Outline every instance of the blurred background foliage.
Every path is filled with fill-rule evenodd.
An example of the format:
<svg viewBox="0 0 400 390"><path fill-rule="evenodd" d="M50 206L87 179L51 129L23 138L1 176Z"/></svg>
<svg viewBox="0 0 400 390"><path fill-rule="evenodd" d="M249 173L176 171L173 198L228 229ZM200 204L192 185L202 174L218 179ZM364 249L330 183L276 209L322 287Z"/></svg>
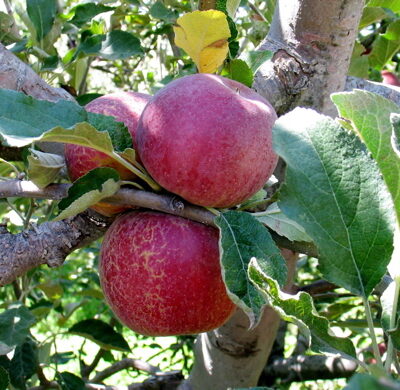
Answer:
<svg viewBox="0 0 400 390"><path fill-rule="evenodd" d="M50 84L63 87L83 105L99 95L119 90L132 90L152 94L173 79L197 71L192 62L174 43L172 27L178 17L197 8L197 2L168 0L83 1L31 0L4 0L0 5L0 41L22 60L26 62ZM0 289L0 367L8 371L13 389L24 389L37 385L42 374L69 389L81 389L86 366L94 365L93 372L101 370L124 358L134 358L158 367L163 371L180 370L185 376L189 373L193 360L193 336L160 338L143 337L123 327L115 319L103 300L97 272L99 241L90 246L74 252L61 268L51 269L44 267L33 270L10 285ZM387 0L371 0L365 8L349 71L350 75L382 81L381 70L387 70L398 75L400 70L400 3ZM340 333L353 339L366 360L372 358L365 322L353 319L360 316L360 300L343 290L314 295L319 312L335 322ZM255 49L268 33L276 1L242 0L234 18L238 32L238 56ZM19 232L34 225L51 219L55 210L54 202L14 198L0 201L0 218L11 232ZM320 279L315 260L304 256L298 264L297 285L302 286L311 284ZM144 381L150 374L146 370L129 369L121 371L103 382L118 385ZM0 180L24 176L27 162L7 162L0 159ZM333 389L342 387L343 380L286 385L278 384L281 388ZM300 339L296 328L291 325L286 333L285 357L295 353ZM11 327L9 319L19 313L21 320L18 329ZM5 339L15 341L16 349L7 350ZM377 317L380 309L377 303L373 306Z"/></svg>

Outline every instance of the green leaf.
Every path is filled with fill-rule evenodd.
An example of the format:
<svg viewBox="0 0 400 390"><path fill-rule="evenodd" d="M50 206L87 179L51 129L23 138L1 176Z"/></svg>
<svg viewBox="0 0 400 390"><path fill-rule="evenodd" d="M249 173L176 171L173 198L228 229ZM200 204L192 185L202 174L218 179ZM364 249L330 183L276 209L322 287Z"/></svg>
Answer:
<svg viewBox="0 0 400 390"><path fill-rule="evenodd" d="M140 44L140 40L132 34L128 32L120 30L114 30L109 33L94 35L88 38L78 46L75 56L81 53L88 55L99 56L105 59L112 60L125 59L135 55L143 55L143 50Z"/></svg>
<svg viewBox="0 0 400 390"><path fill-rule="evenodd" d="M38 139L46 131L58 126L66 128L72 127L77 123L87 121L87 113L82 107L72 102L61 100L56 103L35 99L22 93L5 89L0 89L0 139L6 145L14 147L21 147L29 144Z"/></svg>
<svg viewBox="0 0 400 390"><path fill-rule="evenodd" d="M310 295L304 292L299 292L295 296L287 294L281 291L277 283L262 270L257 260L253 258L250 263L249 268L249 275L250 279L265 295L269 304L279 313L284 320L295 323L305 335L311 337L311 343L310 347L314 352L335 354L340 353L351 358L356 358L356 353L352 341L346 338L340 338L332 335L332 331L329 327L329 321L324 317L318 315Z"/></svg>
<svg viewBox="0 0 400 390"><path fill-rule="evenodd" d="M267 387L253 387L249 388L233 388L235 389L230 388L227 390L273 390L273 388Z"/></svg>
<svg viewBox="0 0 400 390"><path fill-rule="evenodd" d="M111 168L102 167L93 169L83 176L76 180L68 190L68 196L60 201L59 206L60 213L54 219L55 222L78 214L103 199L111 196L120 189L120 178L118 172Z"/></svg>
<svg viewBox="0 0 400 390"><path fill-rule="evenodd" d="M153 18L162 20L167 23L171 24L175 23L176 20L178 16L179 16L177 11L169 9L160 1L156 1L150 9L150 14Z"/></svg>
<svg viewBox="0 0 400 390"><path fill-rule="evenodd" d="M13 358L12 358L9 370L10 379L13 386L18 389L25 390L26 388L26 381L33 376L36 372L39 365L38 354L38 349L36 344L31 338L27 338L25 342L16 348Z"/></svg>
<svg viewBox="0 0 400 390"><path fill-rule="evenodd" d="M274 53L273 52L264 50L265 51L251 51L244 53L240 56L240 59L244 60L250 68L254 75L260 67L267 61L271 59Z"/></svg>
<svg viewBox="0 0 400 390"><path fill-rule="evenodd" d="M342 128L334 121L309 109L298 108L279 118L273 129L274 150L283 158L287 165L286 174L286 181L281 188L279 206L283 213L303 227L318 248L320 269L326 279L360 296L367 297L385 273L393 251L393 241L394 219L392 202L374 160L356 135Z"/></svg>
<svg viewBox="0 0 400 390"><path fill-rule="evenodd" d="M86 105L95 99L105 95L98 93L89 93L78 96L76 99L77 103L79 103L79 105L84 106Z"/></svg>
<svg viewBox="0 0 400 390"><path fill-rule="evenodd" d="M372 24L373 23L380 21L386 17L388 16L388 11L387 11L381 7L374 7L368 6L364 8L361 20L359 26L359 30L360 30Z"/></svg>
<svg viewBox="0 0 400 390"><path fill-rule="evenodd" d="M400 303L397 295L397 307L395 308L393 307L396 294L396 287L399 288L400 280L393 280L389 285L383 293L380 298L382 309L381 321L382 327L386 334L391 336L394 345L396 349L400 349L400 317L399 319L400 311ZM392 313L397 317L397 320L392 327L391 321Z"/></svg>
<svg viewBox="0 0 400 390"><path fill-rule="evenodd" d="M113 154L113 146L109 134L106 132L99 132L92 126L86 122L76 124L73 128L67 129L60 127L53 128L53 129L42 134L42 136L37 138L38 141L69 143L89 147L102 152L110 156Z"/></svg>
<svg viewBox="0 0 400 390"><path fill-rule="evenodd" d="M384 36L386 39L394 41L399 41L400 39L400 19L398 19L388 24L385 34L381 35Z"/></svg>
<svg viewBox="0 0 400 390"><path fill-rule="evenodd" d="M116 121L112 116L85 112L84 108L72 102L61 100L56 103L35 99L22 93L0 88L0 138L5 145L16 147L28 145L35 141L42 140L47 137L59 134L62 139L58 140L53 139L52 142L60 142L73 143L77 141L79 145L96 147L91 140L83 140L87 136L96 138L95 144L100 146L100 150L106 149L108 153L112 152L111 142L117 151L122 151L132 146L132 139L124 124ZM55 130L45 136L44 133L50 130ZM92 126L80 123L88 121ZM85 135L84 137L80 136L81 130ZM62 128L57 132L56 127ZM101 147L101 142L105 143Z"/></svg>
<svg viewBox="0 0 400 390"><path fill-rule="evenodd" d="M72 11L74 11L74 15L70 22L78 27L82 27L86 23L91 21L93 17L97 15L102 13L111 11L115 9L115 7L111 7L100 4L90 3L81 4L73 8Z"/></svg>
<svg viewBox="0 0 400 390"><path fill-rule="evenodd" d="M382 35L379 35L377 39L373 43L371 52L368 56L370 65L376 69L381 70L392 58L400 49L400 39L394 40L390 40L386 38Z"/></svg>
<svg viewBox="0 0 400 390"><path fill-rule="evenodd" d="M400 4L398 0L370 0L368 3L368 7L380 7L387 8L391 10L396 13L396 12L400 12Z"/></svg>
<svg viewBox="0 0 400 390"><path fill-rule="evenodd" d="M33 149L30 149L31 154L27 157L28 163L28 175L31 181L35 184L40 188L44 188L55 180L59 175L60 170L65 166L65 162L63 157L55 154L41 152Z"/></svg>
<svg viewBox="0 0 400 390"><path fill-rule="evenodd" d="M393 150L399 158L400 156L400 116L399 114L395 114L391 113L390 120L392 125L393 131L392 130L391 145Z"/></svg>
<svg viewBox="0 0 400 390"><path fill-rule="evenodd" d="M235 15L236 12L240 4L240 0L227 0L226 3L226 11L230 18L234 19Z"/></svg>
<svg viewBox="0 0 400 390"><path fill-rule="evenodd" d="M280 235L286 237L292 241L298 241L311 242L312 240L306 233L303 227L294 221L288 218L279 208L278 203L272 203L265 211L252 214L258 221L267 226L276 232Z"/></svg>
<svg viewBox="0 0 400 390"><path fill-rule="evenodd" d="M379 378L373 376L365 373L358 373L352 377L347 385L343 390L400 390L400 382L385 377Z"/></svg>
<svg viewBox="0 0 400 390"><path fill-rule="evenodd" d="M253 81L253 73L249 66L247 65L245 61L239 59L235 59L228 62L221 75L226 77L239 82L251 88Z"/></svg>
<svg viewBox="0 0 400 390"><path fill-rule="evenodd" d="M286 282L287 272L285 261L281 255L280 251L276 246L267 229L250 214L245 212L229 211L221 214L215 220L216 225L220 228L220 249L223 277L228 290L228 294L235 303L246 312L250 320L250 327L252 327L258 322L262 308L265 303L263 298L253 284L249 281L247 273L248 265L251 258L255 257L266 274L277 280L281 286Z"/></svg>
<svg viewBox="0 0 400 390"><path fill-rule="evenodd" d="M57 383L61 386L61 390L84 390L86 389L85 382L79 377L69 372L63 372L61 373L57 373L56 377Z"/></svg>
<svg viewBox="0 0 400 390"><path fill-rule="evenodd" d="M36 37L38 41L41 41L50 31L52 29L57 11L57 0L26 0L27 8L27 12L36 30Z"/></svg>
<svg viewBox="0 0 400 390"><path fill-rule="evenodd" d="M359 42L355 42L355 45L353 51L349 68L347 75L362 78L368 78L369 74L369 61L368 56L362 55L365 51L365 47L361 44Z"/></svg>
<svg viewBox="0 0 400 390"><path fill-rule="evenodd" d="M29 329L35 322L35 318L25 306L21 306L12 308L2 312L0 315L0 355L6 354L12 350L16 346L22 343L29 334Z"/></svg>
<svg viewBox="0 0 400 390"><path fill-rule="evenodd" d="M0 390L7 390L10 382L9 375L7 371L1 366L0 367Z"/></svg>
<svg viewBox="0 0 400 390"><path fill-rule="evenodd" d="M392 147L392 140L393 126L391 122L391 114L396 113L400 114L400 107L389 100L384 98L379 95L364 91L356 90L348 93L333 94L331 98L337 107L340 115L363 140L379 167L393 200L398 221L400 221L400 159Z"/></svg>
<svg viewBox="0 0 400 390"><path fill-rule="evenodd" d="M105 115L88 112L88 122L99 131L104 131L108 132L112 142L114 148L116 152L121 152L128 148L132 148L132 137L129 132L126 126L121 122L117 122L114 117Z"/></svg>
<svg viewBox="0 0 400 390"><path fill-rule="evenodd" d="M72 326L69 330L70 333L76 334L91 340L96 343L103 348L107 350L116 350L124 352L131 352L128 344L120 333L117 333L111 326L104 322L96 319L88 319L80 322Z"/></svg>

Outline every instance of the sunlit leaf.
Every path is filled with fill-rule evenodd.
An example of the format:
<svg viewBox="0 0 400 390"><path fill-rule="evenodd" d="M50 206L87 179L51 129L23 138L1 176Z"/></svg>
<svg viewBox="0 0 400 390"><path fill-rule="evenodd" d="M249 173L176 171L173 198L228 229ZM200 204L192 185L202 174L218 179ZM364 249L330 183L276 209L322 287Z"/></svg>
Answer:
<svg viewBox="0 0 400 390"><path fill-rule="evenodd" d="M224 280L227 287L229 296L239 307L243 309L248 316L250 321L250 326L254 326L258 321L265 301L258 291L248 278L247 271L251 257L255 257L266 274L270 276L281 285L285 284L287 273L286 264L278 248L275 244L267 229L248 213L244 212L229 211L218 216L215 220L216 225L220 228L220 254Z"/></svg>
<svg viewBox="0 0 400 390"><path fill-rule="evenodd" d="M36 37L38 41L41 41L50 31L53 25L55 18L57 10L57 0L26 0L27 12L36 30Z"/></svg>
<svg viewBox="0 0 400 390"><path fill-rule="evenodd" d="M74 216L105 198L112 196L120 187L120 177L116 170L109 168L95 168L74 182L68 191L68 196L60 201L59 206L60 213L53 219L56 221L64 219L68 217Z"/></svg>
<svg viewBox="0 0 400 390"><path fill-rule="evenodd" d="M314 352L335 354L340 353L346 356L355 358L356 354L354 346L350 340L346 338L340 338L333 335L329 325L329 321L324 317L318 315L310 295L304 292L293 295L287 294L281 291L277 283L270 277L263 272L257 260L253 258L250 263L249 268L249 276L251 280L265 295L269 304L279 313L284 320L295 323L303 333L311 338L311 348Z"/></svg>
<svg viewBox="0 0 400 390"><path fill-rule="evenodd" d="M286 215L282 213L277 203L272 203L266 210L262 212L254 213L253 215L257 220L276 232L281 236L286 237L292 241L298 241L311 242L312 240L306 233L303 227L296 222L289 219Z"/></svg>
<svg viewBox="0 0 400 390"><path fill-rule="evenodd" d="M398 221L400 221L400 160L392 145L393 125L391 122L391 114L395 113L400 114L400 107L391 101L379 95L364 91L356 90L352 92L333 94L332 99L339 111L339 115L346 120L348 125L359 135L367 146L373 157L377 163L392 197L397 215Z"/></svg>
<svg viewBox="0 0 400 390"><path fill-rule="evenodd" d="M73 8L74 14L73 18L69 22L79 27L81 27L86 23L92 20L92 18L99 14L111 11L116 8L107 6L102 4L98 4L92 2L84 4L80 4Z"/></svg>
<svg viewBox="0 0 400 390"><path fill-rule="evenodd" d="M30 149L31 154L27 157L28 165L28 175L31 181L36 184L39 188L43 188L50 184L54 182L59 175L60 170L65 166L65 162L63 157L59 155L49 153L45 153L32 149Z"/></svg>
<svg viewBox="0 0 400 390"><path fill-rule="evenodd" d="M228 51L228 39L231 35L226 16L223 12L212 10L207 11L196 11L184 15L177 20L177 26L174 26L175 38L175 44L183 49L194 61L200 72L205 73L214 73L226 58Z"/></svg>
<svg viewBox="0 0 400 390"><path fill-rule="evenodd" d="M285 182L281 189L278 204L284 214L301 225L313 240L319 253L319 261L320 269L326 279L360 296L367 297L386 272L393 250L393 236L395 224L393 204L375 161L371 157L365 146L355 134L344 129L331 118L321 115L310 109L299 108L279 118L274 127L273 134L274 149L287 164Z"/></svg>

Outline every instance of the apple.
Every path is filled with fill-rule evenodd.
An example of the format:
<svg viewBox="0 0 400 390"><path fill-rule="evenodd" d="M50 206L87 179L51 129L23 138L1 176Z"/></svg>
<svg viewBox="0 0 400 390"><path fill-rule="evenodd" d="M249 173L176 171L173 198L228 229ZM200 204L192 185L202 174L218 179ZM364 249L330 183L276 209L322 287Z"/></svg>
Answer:
<svg viewBox="0 0 400 390"><path fill-rule="evenodd" d="M381 74L383 78L383 79L382 83L384 84L396 86L400 86L400 81L398 77L393 73L389 71L385 70L384 70L380 72L382 73Z"/></svg>
<svg viewBox="0 0 400 390"><path fill-rule="evenodd" d="M175 80L159 91L149 102L143 112L139 122L136 139L139 156L150 175L164 188L194 204L215 207L231 207L244 201L262 188L274 171L278 158L272 148L272 127L277 117L273 108L265 99L249 88L238 82L215 75L207 74L195 74Z"/></svg>
<svg viewBox="0 0 400 390"><path fill-rule="evenodd" d="M120 321L136 332L144 335L155 336L194 334L205 332L218 327L225 323L235 310L235 306L228 296L222 279L219 258L218 231L211 227L176 216L155 212L132 211L118 216L106 233L101 247L99 268L101 286L107 302Z"/></svg>
<svg viewBox="0 0 400 390"><path fill-rule="evenodd" d="M150 95L134 92L118 92L99 97L86 105L85 109L90 112L112 116L118 121L123 122L127 127L132 137L133 145L136 145L135 139L138 122L141 114L145 106L150 99ZM65 157L69 176L72 182L96 167L110 167L116 169L119 173L122 180L131 180L135 178L134 174L126 168L107 155L94 149L82 146L70 144L65 144ZM100 202L92 207L92 208L104 215L110 216L123 211L127 209L127 206L112 205L104 202Z"/></svg>

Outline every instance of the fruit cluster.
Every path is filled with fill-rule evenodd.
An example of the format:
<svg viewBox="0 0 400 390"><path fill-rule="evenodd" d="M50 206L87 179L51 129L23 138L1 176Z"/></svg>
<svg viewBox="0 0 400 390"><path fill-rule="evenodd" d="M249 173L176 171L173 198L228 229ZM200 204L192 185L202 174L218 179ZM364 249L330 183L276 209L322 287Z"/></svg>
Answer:
<svg viewBox="0 0 400 390"><path fill-rule="evenodd" d="M112 116L126 124L133 138L133 144L145 168L162 187L196 205L225 208L240 204L262 188L274 170L278 158L272 150L272 126L276 119L275 112L269 103L254 91L239 83L216 75L196 74L173 81L152 97L135 93L120 93L103 96L88 104L87 110ZM200 333L213 329L223 324L235 310L235 306L228 296L221 274L218 245L218 230L175 216L145 211L132 211L117 217L105 236L101 249L100 276L103 291L109 305L120 320L133 330L146 335L168 335ZM107 166L117 169L123 179L134 179L122 166L118 166L105 155L82 147L66 145L66 161L72 181L94 167ZM95 209L106 214L112 214L126 209L106 204L97 204Z"/></svg>

